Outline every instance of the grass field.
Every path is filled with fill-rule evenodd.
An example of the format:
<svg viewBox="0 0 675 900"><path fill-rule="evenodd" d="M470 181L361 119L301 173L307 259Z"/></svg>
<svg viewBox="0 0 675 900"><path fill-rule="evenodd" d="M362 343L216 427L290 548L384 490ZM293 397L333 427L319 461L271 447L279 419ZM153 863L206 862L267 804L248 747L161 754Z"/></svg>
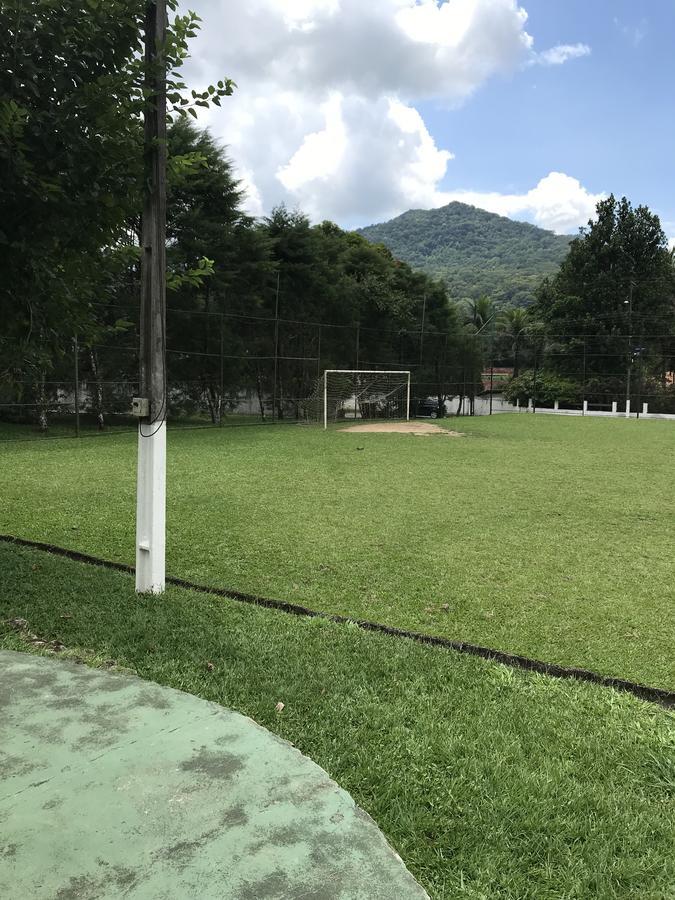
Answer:
<svg viewBox="0 0 675 900"><path fill-rule="evenodd" d="M675 718L659 708L606 688L514 671L494 663L325 621L304 619L173 588L160 598L135 596L132 577L0 544L0 619L26 618L29 632L47 640L59 638L71 654L96 665L111 660L145 677L240 710L297 745L336 778L375 819L434 900L670 900L675 879ZM0 648L31 649L25 637L0 624ZM282 713L274 711L279 699L286 705Z"/></svg>
<svg viewBox="0 0 675 900"><path fill-rule="evenodd" d="M675 584L672 574L675 426L670 422L504 415L462 421L465 438L326 432L301 426L175 431L169 438L168 572L189 579L301 603L317 609L371 619L668 688L675 688L675 630L672 625ZM0 444L0 531L54 543L120 561L134 562L135 435L112 435L105 438Z"/></svg>

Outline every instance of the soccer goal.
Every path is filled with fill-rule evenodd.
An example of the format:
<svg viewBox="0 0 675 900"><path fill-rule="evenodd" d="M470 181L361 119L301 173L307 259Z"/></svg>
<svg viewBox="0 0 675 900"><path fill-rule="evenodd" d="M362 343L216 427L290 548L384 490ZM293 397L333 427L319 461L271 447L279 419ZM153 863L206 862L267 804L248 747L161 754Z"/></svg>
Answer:
<svg viewBox="0 0 675 900"><path fill-rule="evenodd" d="M398 419L409 420L410 408L410 371L350 370L332 370L328 369L318 381L307 406L309 415L316 420L322 421L325 429L331 423L339 420Z"/></svg>

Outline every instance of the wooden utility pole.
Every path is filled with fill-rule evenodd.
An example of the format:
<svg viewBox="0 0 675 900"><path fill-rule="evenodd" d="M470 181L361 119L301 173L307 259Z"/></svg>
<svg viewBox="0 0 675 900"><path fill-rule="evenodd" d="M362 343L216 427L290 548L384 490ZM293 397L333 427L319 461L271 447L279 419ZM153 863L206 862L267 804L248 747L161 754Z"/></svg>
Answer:
<svg viewBox="0 0 675 900"><path fill-rule="evenodd" d="M139 417L136 538L136 591L162 593L165 587L166 417L167 396L166 383L166 156L166 63L164 53L166 37L166 0L147 0L145 23L145 85L147 96L144 117L144 194L142 226L140 348L140 397L134 401L134 412Z"/></svg>

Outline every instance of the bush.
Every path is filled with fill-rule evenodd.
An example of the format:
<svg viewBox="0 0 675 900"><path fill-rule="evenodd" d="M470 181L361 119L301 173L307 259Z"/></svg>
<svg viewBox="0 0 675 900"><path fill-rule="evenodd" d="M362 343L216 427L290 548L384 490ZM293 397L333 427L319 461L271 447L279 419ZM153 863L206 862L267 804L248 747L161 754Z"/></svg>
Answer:
<svg viewBox="0 0 675 900"><path fill-rule="evenodd" d="M562 404L569 405L579 404L581 397L581 390L580 385L573 381L549 372L537 372L535 384L534 371L528 370L508 383L504 390L504 398L512 403L520 401L521 405L526 404L530 398L536 398L537 405L546 406L553 406L555 400L559 400Z"/></svg>

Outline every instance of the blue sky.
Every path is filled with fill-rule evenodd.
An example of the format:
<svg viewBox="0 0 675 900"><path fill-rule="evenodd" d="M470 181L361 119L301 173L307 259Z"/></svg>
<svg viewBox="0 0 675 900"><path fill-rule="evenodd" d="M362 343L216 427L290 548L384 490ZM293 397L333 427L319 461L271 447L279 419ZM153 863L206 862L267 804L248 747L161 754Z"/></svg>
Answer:
<svg viewBox="0 0 675 900"><path fill-rule="evenodd" d="M675 117L672 110L675 81L675 0L372 0L253 0L233 5L230 0L194 0L204 22L185 75L195 89L227 75L239 83L235 96L200 120L226 145L247 193L247 206L254 215L265 215L279 202L304 210L314 222L328 218L348 228L388 219L410 208L431 208L457 199L562 233L572 233L592 216L598 199L611 192L648 205L661 216L668 237L675 238L675 206L671 175L675 146Z"/></svg>
<svg viewBox="0 0 675 900"><path fill-rule="evenodd" d="M556 67L531 66L488 82L457 110L439 109L437 104L428 102L418 107L438 145L452 147L455 157L442 184L446 189L469 188L476 190L520 193L551 171L563 171L579 179L592 193L608 192L627 196L635 203L645 203L670 224L670 234L675 235L675 197L673 192L675 163L675 4L670 0L650 0L639 4L622 0L526 0L527 28L538 46L581 42L590 46L591 55Z"/></svg>

